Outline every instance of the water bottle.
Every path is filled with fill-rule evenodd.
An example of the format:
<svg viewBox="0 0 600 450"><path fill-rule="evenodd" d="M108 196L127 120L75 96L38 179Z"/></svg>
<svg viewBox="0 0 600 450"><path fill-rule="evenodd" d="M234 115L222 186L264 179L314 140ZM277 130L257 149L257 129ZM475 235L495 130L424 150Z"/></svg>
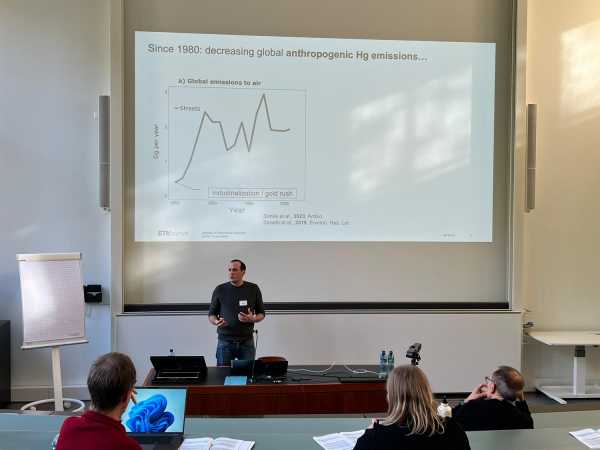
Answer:
<svg viewBox="0 0 600 450"><path fill-rule="evenodd" d="M173 349L170 349L169 354L169 356L175 356L174 351Z"/></svg>
<svg viewBox="0 0 600 450"><path fill-rule="evenodd" d="M387 361L387 372L390 373L393 371L395 364L394 356L393 351L390 350L388 354Z"/></svg>
<svg viewBox="0 0 600 450"><path fill-rule="evenodd" d="M437 414L442 418L451 417L452 415L452 409L449 405L446 396L445 398L444 396L442 401L439 405L437 409Z"/></svg>
<svg viewBox="0 0 600 450"><path fill-rule="evenodd" d="M378 377L381 378L385 378L387 373L387 361L386 354L385 350L382 350L379 359L379 364Z"/></svg>

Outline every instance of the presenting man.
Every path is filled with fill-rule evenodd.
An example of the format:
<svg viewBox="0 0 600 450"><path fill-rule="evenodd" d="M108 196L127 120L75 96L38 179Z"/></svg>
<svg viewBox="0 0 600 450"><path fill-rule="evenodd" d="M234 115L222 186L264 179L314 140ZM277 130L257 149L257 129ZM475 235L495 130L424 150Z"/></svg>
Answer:
<svg viewBox="0 0 600 450"><path fill-rule="evenodd" d="M217 327L218 341L216 356L218 366L230 366L232 359L254 359L256 351L253 338L254 323L262 321L265 317L264 306L260 289L256 284L244 281L246 266L241 260L235 259L230 261L228 269L230 281L217 286L213 292L208 317L210 322Z"/></svg>

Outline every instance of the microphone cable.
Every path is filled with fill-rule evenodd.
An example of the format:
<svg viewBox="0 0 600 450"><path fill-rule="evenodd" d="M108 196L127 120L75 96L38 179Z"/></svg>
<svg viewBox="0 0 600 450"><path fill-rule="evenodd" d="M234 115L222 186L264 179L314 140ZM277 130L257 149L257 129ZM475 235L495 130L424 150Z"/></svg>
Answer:
<svg viewBox="0 0 600 450"><path fill-rule="evenodd" d="M255 336L254 342L255 346L255 354L252 363L251 375L250 379L250 383L253 384L255 383L254 376L256 359L258 344L258 331L256 328L253 332Z"/></svg>

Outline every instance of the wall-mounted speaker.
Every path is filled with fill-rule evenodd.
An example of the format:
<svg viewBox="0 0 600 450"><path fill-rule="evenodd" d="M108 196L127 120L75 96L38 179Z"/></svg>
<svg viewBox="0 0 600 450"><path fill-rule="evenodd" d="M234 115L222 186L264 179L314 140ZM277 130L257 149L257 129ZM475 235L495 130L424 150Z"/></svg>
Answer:
<svg viewBox="0 0 600 450"><path fill-rule="evenodd" d="M106 210L110 210L110 97L102 94L99 98L99 118L98 122L99 134L99 206Z"/></svg>
<svg viewBox="0 0 600 450"><path fill-rule="evenodd" d="M528 104L527 109L527 152L526 175L525 198L525 211L528 212L535 208L535 190L536 168L536 142L537 120L537 104Z"/></svg>
<svg viewBox="0 0 600 450"><path fill-rule="evenodd" d="M94 284L92 285L84 285L84 303L102 303L102 286L98 284Z"/></svg>

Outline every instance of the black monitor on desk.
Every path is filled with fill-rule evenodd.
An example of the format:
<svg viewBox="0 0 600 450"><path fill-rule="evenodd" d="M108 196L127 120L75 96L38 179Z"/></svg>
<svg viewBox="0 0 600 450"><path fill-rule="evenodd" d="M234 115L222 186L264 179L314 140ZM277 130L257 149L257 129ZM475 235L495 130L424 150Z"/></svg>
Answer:
<svg viewBox="0 0 600 450"><path fill-rule="evenodd" d="M201 383L205 379L207 371L205 360L203 356L151 356L150 359L155 371L154 377L152 379L152 383L157 384L188 384Z"/></svg>
<svg viewBox="0 0 600 450"><path fill-rule="evenodd" d="M282 378L286 376L288 367L288 361L284 359L272 360L259 359L253 360L231 360L231 375L241 375L270 378Z"/></svg>

